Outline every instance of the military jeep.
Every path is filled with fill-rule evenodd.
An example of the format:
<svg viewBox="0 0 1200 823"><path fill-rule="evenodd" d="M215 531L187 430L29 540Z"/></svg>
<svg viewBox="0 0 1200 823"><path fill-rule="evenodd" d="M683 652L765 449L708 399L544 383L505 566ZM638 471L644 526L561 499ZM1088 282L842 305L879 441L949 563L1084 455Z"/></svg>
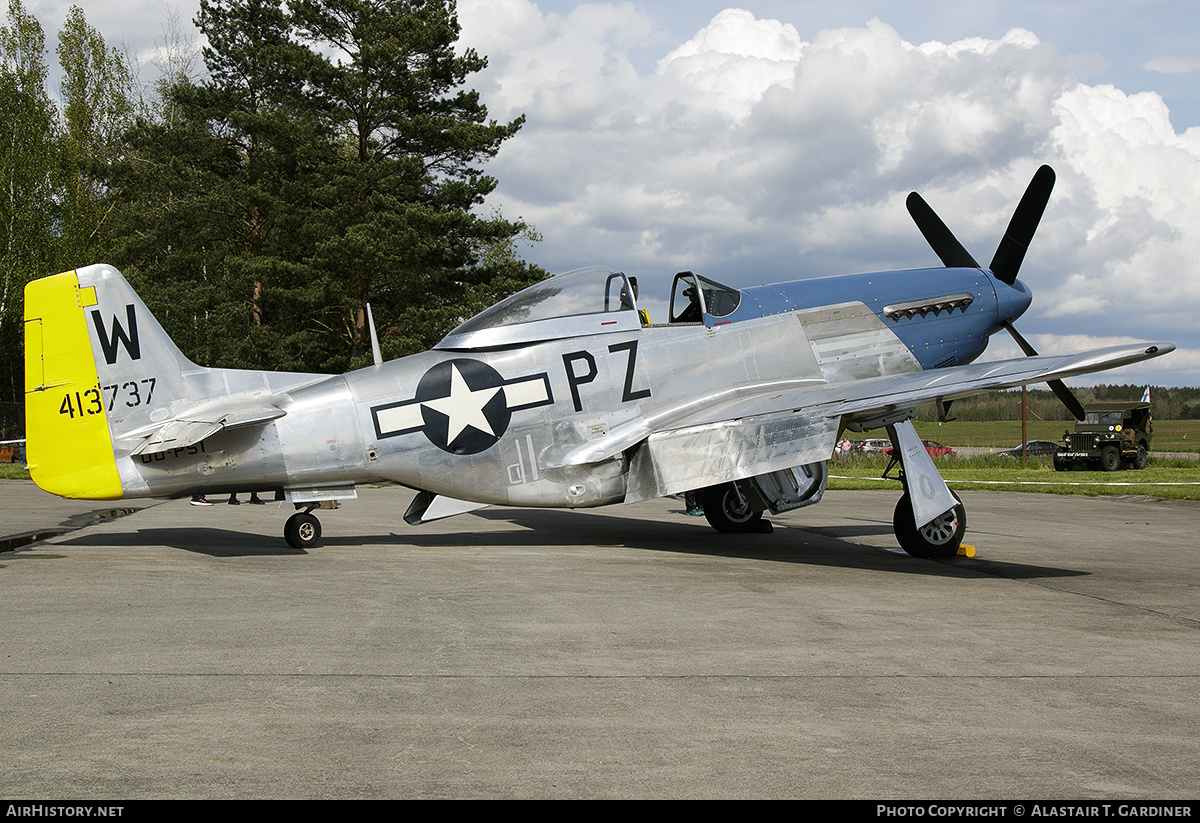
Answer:
<svg viewBox="0 0 1200 823"><path fill-rule="evenodd" d="M1064 433L1061 446L1054 458L1054 468L1059 471L1070 470L1081 463L1091 467L1097 465L1105 471L1117 471L1125 462L1138 470L1145 469L1152 435L1152 424L1148 402L1110 402L1091 404L1085 407L1085 419L1077 422L1075 431Z"/></svg>

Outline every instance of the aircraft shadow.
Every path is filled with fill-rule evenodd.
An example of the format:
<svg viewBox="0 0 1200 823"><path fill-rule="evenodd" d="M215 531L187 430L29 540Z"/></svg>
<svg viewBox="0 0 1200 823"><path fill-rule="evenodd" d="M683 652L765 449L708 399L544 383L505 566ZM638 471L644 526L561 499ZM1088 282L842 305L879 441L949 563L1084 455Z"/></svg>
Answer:
<svg viewBox="0 0 1200 823"><path fill-rule="evenodd" d="M88 526L96 524L137 512L142 507L112 508L108 507L87 512L72 514L55 526L0 535L0 552L12 551L26 545L73 531Z"/></svg>
<svg viewBox="0 0 1200 823"><path fill-rule="evenodd" d="M308 551L291 548L280 536L258 534L208 527L190 527L186 528L149 528L128 532L97 532L55 541L55 545L79 547L143 547L162 546L217 557L246 557L250 556L307 555Z"/></svg>
<svg viewBox="0 0 1200 823"><path fill-rule="evenodd" d="M808 527L774 520L774 534L721 534L712 530L703 518L665 521L559 510L495 508L472 512L456 520L463 528L453 531L428 531L419 526L395 532L366 535L340 536L327 533L316 547L307 551L290 548L279 535L265 535L211 527L149 528L126 532L102 531L56 540L54 545L83 547L144 547L163 546L213 557L298 556L339 547L411 545L424 548L489 546L523 548L546 546L588 547L601 546L705 556L743 558L769 562L881 571L928 576L974 576L980 574L1016 579L1067 577L1089 574L1083 571L959 557L940 561L913 559L891 545L891 525L870 521L837 526ZM470 517L519 529L470 529ZM855 542L855 538L884 538L867 544Z"/></svg>
<svg viewBox="0 0 1200 823"><path fill-rule="evenodd" d="M960 557L936 561L912 558L893 545L892 525L869 521L834 527L809 527L773 519L774 534L721 534L712 530L703 518L684 522L647 520L606 514L591 517L585 529L578 528L578 512L534 509L484 509L471 515L494 522L505 522L531 529L525 533L513 533L510 541L493 540L505 534L489 533L492 545L532 546L549 544L585 547L603 545L685 554L736 557L774 562L943 576L957 576L983 574L1014 579L1027 579L1084 576L1090 572L1044 566ZM448 544L476 545L475 535L467 532L460 535L430 535L424 540L410 538L406 532L400 539L419 545L442 545L440 538L451 540ZM858 537L883 537L884 547L853 542ZM683 509L671 513L683 515Z"/></svg>

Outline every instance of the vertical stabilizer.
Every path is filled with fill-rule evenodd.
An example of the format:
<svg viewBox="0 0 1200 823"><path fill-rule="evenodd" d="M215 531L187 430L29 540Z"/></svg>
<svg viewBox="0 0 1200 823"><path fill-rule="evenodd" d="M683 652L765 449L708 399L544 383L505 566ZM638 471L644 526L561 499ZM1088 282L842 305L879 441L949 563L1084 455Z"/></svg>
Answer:
<svg viewBox="0 0 1200 823"><path fill-rule="evenodd" d="M171 403L187 398L186 374L210 372L191 363L175 345L120 273L109 265L95 265L30 282L25 289L26 385L26 417L27 451L31 476L42 489L68 498L113 499L123 496L119 459L122 440L159 426L172 416Z"/></svg>

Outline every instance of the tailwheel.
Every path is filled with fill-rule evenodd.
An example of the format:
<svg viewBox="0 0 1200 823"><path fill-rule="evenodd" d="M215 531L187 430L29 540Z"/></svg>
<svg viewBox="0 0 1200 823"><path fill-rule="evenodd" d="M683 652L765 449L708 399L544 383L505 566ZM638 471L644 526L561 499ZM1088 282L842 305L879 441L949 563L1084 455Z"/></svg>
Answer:
<svg viewBox="0 0 1200 823"><path fill-rule="evenodd" d="M732 482L717 486L709 487L703 491L703 505L705 517L713 528L722 533L747 533L759 531L763 513L761 510L752 510L750 504Z"/></svg>
<svg viewBox="0 0 1200 823"><path fill-rule="evenodd" d="M306 549L315 545L319 540L322 533L321 524L317 517L306 511L294 514L286 521L284 535L289 546L298 549Z"/></svg>
<svg viewBox="0 0 1200 823"><path fill-rule="evenodd" d="M922 528L916 529L910 498L907 491L899 500L895 509L893 519L894 532L902 548L911 556L925 558L942 558L955 556L965 533L966 525L965 508L957 494L951 492L956 502L954 507Z"/></svg>

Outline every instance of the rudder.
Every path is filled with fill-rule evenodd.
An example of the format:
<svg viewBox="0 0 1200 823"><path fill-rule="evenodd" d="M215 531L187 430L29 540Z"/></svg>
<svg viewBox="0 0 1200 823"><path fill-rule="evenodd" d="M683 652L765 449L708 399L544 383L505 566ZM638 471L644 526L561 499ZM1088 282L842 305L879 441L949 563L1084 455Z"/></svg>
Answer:
<svg viewBox="0 0 1200 823"><path fill-rule="evenodd" d="M96 287L81 287L74 270L35 281L26 285L24 315L25 343L25 387L27 458L31 479L44 490L67 498L116 499L123 495L115 460L102 391L96 368L85 312L97 305Z"/></svg>

